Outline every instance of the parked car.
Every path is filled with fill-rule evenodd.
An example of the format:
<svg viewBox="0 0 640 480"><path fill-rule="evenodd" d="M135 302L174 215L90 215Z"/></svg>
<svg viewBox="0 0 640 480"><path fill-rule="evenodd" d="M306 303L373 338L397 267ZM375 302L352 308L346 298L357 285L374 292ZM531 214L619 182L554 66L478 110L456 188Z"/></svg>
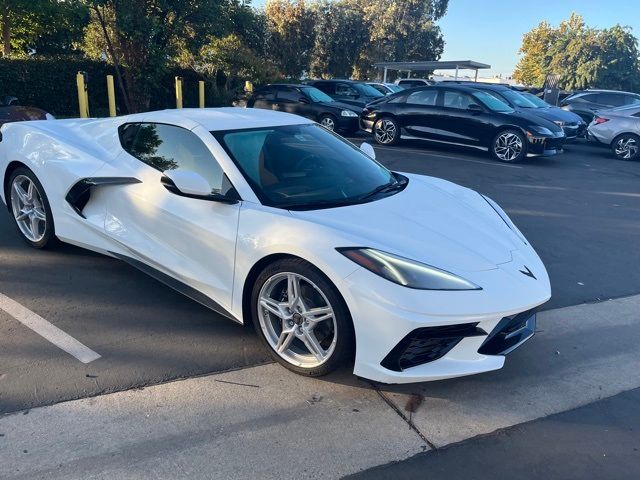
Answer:
<svg viewBox="0 0 640 480"><path fill-rule="evenodd" d="M627 160L636 160L640 159L640 104L628 106L620 107L610 110L597 112L593 120L588 127L588 139L610 146L615 156L620 159Z"/></svg>
<svg viewBox="0 0 640 480"><path fill-rule="evenodd" d="M371 86L377 90L384 95L393 94L391 93L396 93L404 89L404 88L396 84L392 83L368 82L367 84Z"/></svg>
<svg viewBox="0 0 640 480"><path fill-rule="evenodd" d="M366 83L349 80L313 80L306 83L317 88L335 100L347 104L357 106L362 108L368 103L383 97L385 95Z"/></svg>
<svg viewBox="0 0 640 480"><path fill-rule="evenodd" d="M429 79L419 78L409 78L407 79L400 79L396 81L396 84L401 87L406 89L418 87L423 86L433 85L437 82Z"/></svg>
<svg viewBox="0 0 640 480"><path fill-rule="evenodd" d="M527 111L546 120L553 122L564 130L567 140L571 140L585 135L587 125L580 116L572 112L564 110L558 107L552 106L541 99L532 94L515 90L507 86L478 83L468 83L467 85L487 92L493 95L516 110Z"/></svg>
<svg viewBox="0 0 640 480"><path fill-rule="evenodd" d="M33 120L38 120L55 119L52 115L39 108L19 105L17 97L5 96L0 101L0 126L6 123L13 122Z"/></svg>
<svg viewBox="0 0 640 480"><path fill-rule="evenodd" d="M309 120L282 112L228 107L219 109L178 109L101 119L58 121L45 128L40 121L5 126L5 140L0 143L0 200L7 204L17 234L34 249L54 246L57 238L122 260L237 323L251 323L273 360L299 374L318 377L344 365L353 366L353 374L382 383L407 383L456 377L501 369L507 354L535 335L536 308L550 299L551 289L545 266L524 236L495 201L474 191L434 177L392 172L360 149Z"/></svg>
<svg viewBox="0 0 640 480"><path fill-rule="evenodd" d="M402 138L420 139L444 143L468 146L488 150L497 159L504 162L516 162L533 155L552 155L561 152L566 136L558 125L527 112L517 111L487 92L465 85L440 85L411 89L384 98L365 107L360 118L360 126L364 130L372 133L377 143L385 145L395 144Z"/></svg>
<svg viewBox="0 0 640 480"><path fill-rule="evenodd" d="M560 107L565 110L571 111L581 116L588 125L592 120L595 112L599 110L612 109L612 108L640 103L640 95L635 93L610 90L586 90L576 92L568 96L561 101Z"/></svg>
<svg viewBox="0 0 640 480"><path fill-rule="evenodd" d="M314 120L329 130L352 133L358 130L358 116L362 109L360 107L336 101L329 96L313 86L302 84L271 84L256 90L247 102L247 107L282 111L299 115Z"/></svg>

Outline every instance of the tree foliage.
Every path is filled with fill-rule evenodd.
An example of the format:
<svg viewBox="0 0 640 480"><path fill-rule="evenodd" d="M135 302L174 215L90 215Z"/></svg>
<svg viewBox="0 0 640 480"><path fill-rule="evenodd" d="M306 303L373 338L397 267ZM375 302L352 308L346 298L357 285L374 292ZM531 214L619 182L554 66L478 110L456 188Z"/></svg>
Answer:
<svg viewBox="0 0 640 480"><path fill-rule="evenodd" d="M608 29L598 29L586 26L582 17L574 13L570 18L555 28L546 22L542 22L535 28L524 35L520 51L522 55L513 76L522 83L537 86L542 86L547 75L552 73L560 75L560 85L566 89L581 89L590 87L633 90L640 88L640 66L637 40L632 34L629 28L618 25Z"/></svg>

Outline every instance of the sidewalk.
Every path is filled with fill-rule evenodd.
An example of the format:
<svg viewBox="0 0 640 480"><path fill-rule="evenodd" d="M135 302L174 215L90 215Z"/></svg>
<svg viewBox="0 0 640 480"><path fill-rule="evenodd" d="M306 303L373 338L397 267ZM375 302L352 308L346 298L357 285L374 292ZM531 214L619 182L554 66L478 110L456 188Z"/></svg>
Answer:
<svg viewBox="0 0 640 480"><path fill-rule="evenodd" d="M64 403L0 417L0 475L1 479L172 478L334 478L402 459L472 437L567 410L639 387L640 341L640 295L622 299L543 312L539 317L539 333L527 344L509 356L504 370L483 375L426 384L374 388L344 371L324 379L309 379L295 375L273 364Z"/></svg>

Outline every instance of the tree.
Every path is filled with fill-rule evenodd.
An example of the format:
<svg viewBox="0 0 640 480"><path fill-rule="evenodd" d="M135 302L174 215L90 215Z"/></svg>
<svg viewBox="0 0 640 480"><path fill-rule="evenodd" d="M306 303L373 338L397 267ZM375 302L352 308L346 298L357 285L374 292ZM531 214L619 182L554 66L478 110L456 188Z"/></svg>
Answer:
<svg viewBox="0 0 640 480"><path fill-rule="evenodd" d="M87 21L88 12L84 5L78 0L0 0L0 22L2 34L2 57L17 56L23 56L31 53L42 54L53 54L68 53L73 50L73 43L82 37L82 31Z"/></svg>
<svg viewBox="0 0 640 480"><path fill-rule="evenodd" d="M267 48L270 56L284 76L299 78L309 67L310 56L314 43L314 16L311 10L307 8L305 0L269 0L266 5L265 11L267 27Z"/></svg>
<svg viewBox="0 0 640 480"><path fill-rule="evenodd" d="M182 48L195 48L201 38L224 31L225 27L224 7L228 5L227 0L86 0L92 14L92 22L86 31L83 48L87 55L94 58L107 57L115 65L119 86L128 112L143 111L149 108L152 92L157 90L160 80Z"/></svg>
<svg viewBox="0 0 640 480"><path fill-rule="evenodd" d="M356 66L356 78L366 78L373 73L372 63L382 61L401 61L434 60L439 59L444 48L444 42L440 28L435 24L446 12L448 5L448 0L375 0L364 7L365 19L369 26L369 45L361 54Z"/></svg>
<svg viewBox="0 0 640 480"><path fill-rule="evenodd" d="M514 78L523 83L536 86L542 86L547 75L552 73L560 75L560 85L567 89L581 89L591 87L623 89L634 89L640 87L640 76L638 43L629 28L617 25L609 29L600 30L586 26L582 17L573 13L568 20L563 21L556 29L544 21L523 36L523 42L520 51L522 55L514 73Z"/></svg>

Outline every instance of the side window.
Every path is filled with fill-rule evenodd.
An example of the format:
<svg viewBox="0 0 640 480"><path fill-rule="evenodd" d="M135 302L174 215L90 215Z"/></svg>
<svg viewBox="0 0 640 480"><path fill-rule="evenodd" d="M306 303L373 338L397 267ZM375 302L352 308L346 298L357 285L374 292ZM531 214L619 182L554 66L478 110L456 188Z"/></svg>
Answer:
<svg viewBox="0 0 640 480"><path fill-rule="evenodd" d="M275 91L271 88L266 88L261 90L260 90L255 93L255 100L269 101L273 101L275 98Z"/></svg>
<svg viewBox="0 0 640 480"><path fill-rule="evenodd" d="M297 103L302 95L297 89L291 88L284 89L280 89L277 93L277 99L282 101L289 102Z"/></svg>
<svg viewBox="0 0 640 480"><path fill-rule="evenodd" d="M623 95L624 99L624 105L631 105L640 103L640 97L638 97L634 95Z"/></svg>
<svg viewBox="0 0 640 480"><path fill-rule="evenodd" d="M330 82L319 82L312 85L317 88L323 92L329 95L331 95L335 93L334 84Z"/></svg>
<svg viewBox="0 0 640 480"><path fill-rule="evenodd" d="M131 154L134 140L139 129L139 124L124 124L119 129L119 135L121 144L124 150Z"/></svg>
<svg viewBox="0 0 640 480"><path fill-rule="evenodd" d="M598 95L598 103L606 105L616 106L620 106L625 103L624 96L619 94L613 93L602 93Z"/></svg>
<svg viewBox="0 0 640 480"><path fill-rule="evenodd" d="M586 95L581 95L577 97L573 101L584 103L591 103L589 102L597 103L599 102L598 95L594 94L584 94Z"/></svg>
<svg viewBox="0 0 640 480"><path fill-rule="evenodd" d="M354 88L347 84L341 83L340 83L336 85L336 95L341 96L357 97L358 95L357 91Z"/></svg>
<svg viewBox="0 0 640 480"><path fill-rule="evenodd" d="M473 103L470 97L460 92L454 91L444 91L444 106L450 108L460 109L465 110L468 108L469 104Z"/></svg>
<svg viewBox="0 0 640 480"><path fill-rule="evenodd" d="M411 93L406 99L406 103L427 106L435 106L437 97L437 90L424 90Z"/></svg>
<svg viewBox="0 0 640 480"><path fill-rule="evenodd" d="M209 183L212 189L212 193L225 193L228 189L228 184L221 168L207 147L192 131L179 127L170 125L149 123L137 125L137 132L134 140L129 148L123 147L133 156L150 166L162 172L169 170L180 169L195 172L203 176Z"/></svg>

